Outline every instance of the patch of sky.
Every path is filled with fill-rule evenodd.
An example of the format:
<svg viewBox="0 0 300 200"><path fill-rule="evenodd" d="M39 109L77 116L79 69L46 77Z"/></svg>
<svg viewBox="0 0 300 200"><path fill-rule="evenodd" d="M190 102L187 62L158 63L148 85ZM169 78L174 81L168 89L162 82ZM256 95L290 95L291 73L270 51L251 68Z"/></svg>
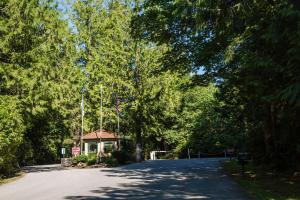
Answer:
<svg viewBox="0 0 300 200"><path fill-rule="evenodd" d="M196 74L201 75L203 75L205 72L205 66L204 68L203 66L199 68L196 72Z"/></svg>
<svg viewBox="0 0 300 200"><path fill-rule="evenodd" d="M58 4L57 8L60 14L61 19L66 20L70 29L71 29L74 34L78 33L77 29L75 25L70 17L72 13L72 7L75 2L75 0L56 0L57 6Z"/></svg>
<svg viewBox="0 0 300 200"><path fill-rule="evenodd" d="M204 66L200 66L202 67L198 67L198 68L194 70L189 73L189 77L190 75L191 77L195 75L204 75L206 71Z"/></svg>

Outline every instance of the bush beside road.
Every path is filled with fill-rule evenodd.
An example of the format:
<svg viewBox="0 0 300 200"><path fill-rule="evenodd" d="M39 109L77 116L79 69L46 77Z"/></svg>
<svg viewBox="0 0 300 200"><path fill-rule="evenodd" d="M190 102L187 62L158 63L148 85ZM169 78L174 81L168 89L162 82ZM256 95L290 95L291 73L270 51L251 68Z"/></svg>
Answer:
<svg viewBox="0 0 300 200"><path fill-rule="evenodd" d="M230 161L223 161L222 165L227 174L229 175L243 187L246 191L259 200L300 200L300 176L299 172L277 172L273 170L269 170L266 168L258 167L254 166L251 162L245 165L245 173L242 177L241 171L241 167L235 159Z"/></svg>
<svg viewBox="0 0 300 200"><path fill-rule="evenodd" d="M0 185L9 183L13 181L18 180L20 178L24 177L26 173L22 172L19 172L15 174L11 177L0 178Z"/></svg>

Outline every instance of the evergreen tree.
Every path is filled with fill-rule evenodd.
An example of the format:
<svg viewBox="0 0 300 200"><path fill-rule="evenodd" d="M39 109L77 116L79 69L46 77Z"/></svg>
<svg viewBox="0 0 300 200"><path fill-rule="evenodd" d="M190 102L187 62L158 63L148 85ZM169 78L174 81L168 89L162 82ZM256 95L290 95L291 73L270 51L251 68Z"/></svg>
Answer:
<svg viewBox="0 0 300 200"><path fill-rule="evenodd" d="M11 175L14 171L16 167L18 167L17 163L16 152L18 147L23 140L24 124L22 117L18 108L20 106L18 101L16 98L6 95L0 95L0 121L1 119L0 128L0 178L5 175L7 176Z"/></svg>
<svg viewBox="0 0 300 200"><path fill-rule="evenodd" d="M130 23L133 12L129 5L116 1L109 1L106 7L102 2L96 1L77 1L74 6L75 11L73 17L78 31L77 40L80 51L78 58L78 62L82 67L83 72L86 76L85 89L85 95L87 102L86 130L99 129L100 109L100 87L103 86L104 90L103 100L104 102L104 128L117 130L117 117L116 106L118 100L120 102L121 116L120 122L122 134L133 136L136 142L136 159L139 163L142 159L142 144L146 145L147 141L142 142L142 138L148 138L149 136L161 138L163 126L162 117L168 113L167 109L175 109L176 95L176 86L177 74L169 72L160 73L162 63L161 62L162 55L166 51L166 47L148 44L138 40L133 40L130 34Z"/></svg>
<svg viewBox="0 0 300 200"><path fill-rule="evenodd" d="M173 66L186 71L205 69L202 78L206 79L213 77L218 81L221 93L218 97L220 101L226 103L226 107L231 109L231 116L236 116L235 122L245 124L237 127L244 127L243 131L249 135L249 149L253 153L255 160L261 163L274 164L279 168L294 167L298 164L299 148L299 126L297 122L299 117L299 52L299 30L297 22L299 21L299 2L289 0L273 1L212 1L208 0L200 1L164 1L146 0L136 9L140 11L133 20L133 31L137 37L160 43L170 44L171 48L165 58L167 66ZM257 142L261 148L257 148Z"/></svg>
<svg viewBox="0 0 300 200"><path fill-rule="evenodd" d="M66 134L68 133L75 115L73 109L79 101L77 95L79 92L77 87L80 83L80 72L74 64L72 55L75 50L67 23L61 19L57 10L55 2L51 1L25 0L19 1L9 0L0 3L1 13L0 18L1 28L0 33L1 37L0 46L0 63L1 95L8 95L18 100L18 112L22 114L22 120L25 126L24 141L19 149L18 157L21 162L26 164L26 162L41 163L57 159L58 153L58 147Z"/></svg>

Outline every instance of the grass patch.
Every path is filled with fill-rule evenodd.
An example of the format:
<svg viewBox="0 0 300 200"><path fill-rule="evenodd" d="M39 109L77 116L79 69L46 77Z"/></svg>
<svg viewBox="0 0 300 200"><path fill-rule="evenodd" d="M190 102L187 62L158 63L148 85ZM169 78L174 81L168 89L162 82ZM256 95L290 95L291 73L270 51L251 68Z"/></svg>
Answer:
<svg viewBox="0 0 300 200"><path fill-rule="evenodd" d="M17 180L25 176L26 173L21 171L21 172L16 173L13 177L2 178L2 180L0 177L0 185L6 184Z"/></svg>
<svg viewBox="0 0 300 200"><path fill-rule="evenodd" d="M283 173L279 173L274 171L261 168L254 166L250 161L245 167L245 174L243 177L241 174L241 167L235 159L230 161L224 161L222 164L225 171L247 191L258 200L300 200L300 178L297 173L289 173L287 172Z"/></svg>

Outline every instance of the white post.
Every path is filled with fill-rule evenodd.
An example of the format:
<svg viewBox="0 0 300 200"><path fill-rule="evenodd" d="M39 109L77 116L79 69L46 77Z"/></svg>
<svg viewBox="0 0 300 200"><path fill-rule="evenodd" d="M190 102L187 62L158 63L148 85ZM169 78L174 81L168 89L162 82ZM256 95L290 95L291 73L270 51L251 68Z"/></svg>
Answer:
<svg viewBox="0 0 300 200"><path fill-rule="evenodd" d="M104 153L104 142L101 142L101 152Z"/></svg>
<svg viewBox="0 0 300 200"><path fill-rule="evenodd" d="M101 84L100 88L101 92L100 90L101 95L100 106L100 144L99 149L100 147L99 156L100 162L102 162L102 147L101 149L102 143L102 137L101 139L102 135L101 137L102 133L102 110L103 102L102 98L103 94L103 88Z"/></svg>
<svg viewBox="0 0 300 200"><path fill-rule="evenodd" d="M97 154L99 155L101 151L101 143L97 143Z"/></svg>
<svg viewBox="0 0 300 200"><path fill-rule="evenodd" d="M83 128L84 118L83 120L84 114L84 104L83 93L82 95L81 109L82 113L81 117L82 119L81 118L82 123L81 126L81 130L80 145L80 150L82 156L83 146Z"/></svg>
<svg viewBox="0 0 300 200"><path fill-rule="evenodd" d="M118 145L119 150L118 148L119 151L121 146L120 135L120 122L119 115L119 111L118 109L117 115L117 119L118 123L117 121L118 125L117 123L118 138L118 143L119 147ZM120 104L119 99L118 100L118 104ZM119 110L119 105L117 105L118 107Z"/></svg>
<svg viewBox="0 0 300 200"><path fill-rule="evenodd" d="M87 143L85 143L85 149L84 147L85 151L85 155L89 155L88 154L89 149L88 151L89 144Z"/></svg>
<svg viewBox="0 0 300 200"><path fill-rule="evenodd" d="M151 151L150 154L150 159L153 160L154 160L154 151Z"/></svg>

